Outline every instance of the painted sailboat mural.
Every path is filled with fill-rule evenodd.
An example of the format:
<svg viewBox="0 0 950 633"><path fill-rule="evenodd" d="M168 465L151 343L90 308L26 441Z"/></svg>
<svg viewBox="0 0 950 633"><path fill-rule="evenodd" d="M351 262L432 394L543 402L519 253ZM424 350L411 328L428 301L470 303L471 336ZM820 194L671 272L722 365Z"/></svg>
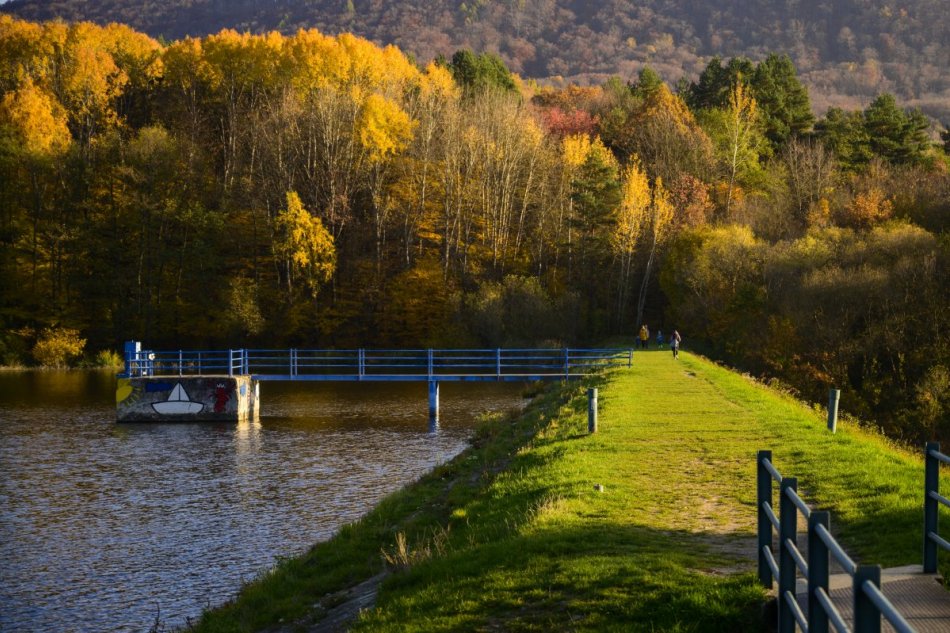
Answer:
<svg viewBox="0 0 950 633"><path fill-rule="evenodd" d="M177 383L169 396L168 401L152 403L152 408L158 413L162 415L172 415L195 414L201 412L205 406L200 402L190 401L190 398L180 383Z"/></svg>

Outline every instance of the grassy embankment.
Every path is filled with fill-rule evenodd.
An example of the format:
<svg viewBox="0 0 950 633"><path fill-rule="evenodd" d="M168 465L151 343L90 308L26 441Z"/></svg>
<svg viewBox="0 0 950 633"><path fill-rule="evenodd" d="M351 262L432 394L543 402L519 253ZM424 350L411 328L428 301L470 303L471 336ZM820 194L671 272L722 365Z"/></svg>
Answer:
<svg viewBox="0 0 950 633"><path fill-rule="evenodd" d="M754 580L755 453L769 447L782 474L799 477L799 490L810 504L832 511L832 530L857 560L890 566L920 561L922 459L852 425L840 424L837 436L827 433L824 418L800 403L686 352L675 362L667 351L636 354L634 366L600 379L600 433L586 434L586 399L581 384L548 391L517 421L485 425L471 450L384 502L377 509L304 557L283 562L276 570L246 587L239 599L202 617L198 631L304 630L334 606L333 592L389 569L374 608L353 623L354 630L511 630L737 631L759 629L764 594Z"/></svg>

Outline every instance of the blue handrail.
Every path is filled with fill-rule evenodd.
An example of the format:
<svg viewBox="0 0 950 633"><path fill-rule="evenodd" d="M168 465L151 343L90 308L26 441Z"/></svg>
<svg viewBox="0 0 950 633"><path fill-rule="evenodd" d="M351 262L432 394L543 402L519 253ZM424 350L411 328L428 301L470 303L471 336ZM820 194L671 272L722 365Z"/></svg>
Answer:
<svg viewBox="0 0 950 633"><path fill-rule="evenodd" d="M632 349L593 348L531 349L387 349L377 350L355 349L338 350L326 349L284 349L177 350L167 351L142 350L139 343L132 342L126 346L126 365L123 377L186 375L252 375L263 380L348 380L425 380L470 379L567 378L580 377L610 367L632 365Z"/></svg>

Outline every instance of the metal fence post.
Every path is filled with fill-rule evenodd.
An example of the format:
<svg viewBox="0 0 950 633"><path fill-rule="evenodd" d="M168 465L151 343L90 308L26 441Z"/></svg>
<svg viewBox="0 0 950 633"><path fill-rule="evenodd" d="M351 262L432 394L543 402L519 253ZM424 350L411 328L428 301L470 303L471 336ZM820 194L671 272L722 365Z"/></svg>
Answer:
<svg viewBox="0 0 950 633"><path fill-rule="evenodd" d="M923 573L937 573L938 546L930 537L931 533L938 534L938 514L939 508L937 500L931 496L931 492L939 494L939 478L940 462L930 453L934 451L939 452L941 445L937 442L928 442L925 447L924 527L923 560Z"/></svg>
<svg viewBox="0 0 950 633"><path fill-rule="evenodd" d="M229 376L233 376L234 362L234 349L229 349L228 373Z"/></svg>
<svg viewBox="0 0 950 633"><path fill-rule="evenodd" d="M597 388L588 388L588 429L589 433L596 433L598 429L598 392Z"/></svg>
<svg viewBox="0 0 950 633"><path fill-rule="evenodd" d="M785 597L787 591L795 596L796 565L788 544L797 545L797 509L787 490L797 491L797 478L784 477L780 485L780 495L779 568L778 597L779 601L778 618L778 633L791 633L795 631L796 623L793 612Z"/></svg>
<svg viewBox="0 0 950 633"><path fill-rule="evenodd" d="M501 377L501 349L496 347L496 377L499 378Z"/></svg>
<svg viewBox="0 0 950 633"><path fill-rule="evenodd" d="M838 413L838 407L840 395L840 390L832 388L829 393L828 418L827 424L828 430L832 433L836 433L836 428Z"/></svg>
<svg viewBox="0 0 950 633"><path fill-rule="evenodd" d="M429 417L430 423L438 423L439 417L439 383L433 379L428 382L428 387Z"/></svg>
<svg viewBox="0 0 950 633"><path fill-rule="evenodd" d="M183 355L182 350L178 350L178 374L180 378L183 374Z"/></svg>
<svg viewBox="0 0 950 633"><path fill-rule="evenodd" d="M808 519L808 629L808 633L827 633L829 620L826 612L817 599L817 589L824 589L827 593L829 585L829 552L827 546L818 534L817 528L820 524L826 529L830 529L830 516L828 511L812 511Z"/></svg>
<svg viewBox="0 0 950 633"><path fill-rule="evenodd" d="M766 560L764 553L765 548L772 552L772 525L764 509L764 504L772 505L772 479L770 474L765 468L763 463L766 459L771 462L772 454L771 450L759 450L757 458L757 533L758 575L760 583L767 589L771 589L773 584L772 572Z"/></svg>
<svg viewBox="0 0 950 633"><path fill-rule="evenodd" d="M881 614L877 607L869 598L863 589L865 581L871 581L876 587L880 587L880 581L881 569L879 565L862 565L857 567L853 580L854 610L854 633L881 633Z"/></svg>
<svg viewBox="0 0 950 633"><path fill-rule="evenodd" d="M569 378L569 348L564 348L564 369L565 379Z"/></svg>

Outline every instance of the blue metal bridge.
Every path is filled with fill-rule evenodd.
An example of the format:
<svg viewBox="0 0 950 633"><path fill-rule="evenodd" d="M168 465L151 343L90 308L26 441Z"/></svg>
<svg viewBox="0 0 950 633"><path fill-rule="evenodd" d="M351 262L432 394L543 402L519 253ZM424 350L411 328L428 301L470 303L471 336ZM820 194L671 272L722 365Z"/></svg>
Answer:
<svg viewBox="0 0 950 633"><path fill-rule="evenodd" d="M125 370L119 377L125 379L162 377L185 377L243 376L255 381L362 381L366 382L405 381L428 382L430 419L438 419L439 382L486 381L517 382L578 379L612 367L630 367L634 350L614 348L512 349L363 349L329 350L301 349L266 350L253 349L160 351L143 349L139 342L129 341L125 348Z"/></svg>

